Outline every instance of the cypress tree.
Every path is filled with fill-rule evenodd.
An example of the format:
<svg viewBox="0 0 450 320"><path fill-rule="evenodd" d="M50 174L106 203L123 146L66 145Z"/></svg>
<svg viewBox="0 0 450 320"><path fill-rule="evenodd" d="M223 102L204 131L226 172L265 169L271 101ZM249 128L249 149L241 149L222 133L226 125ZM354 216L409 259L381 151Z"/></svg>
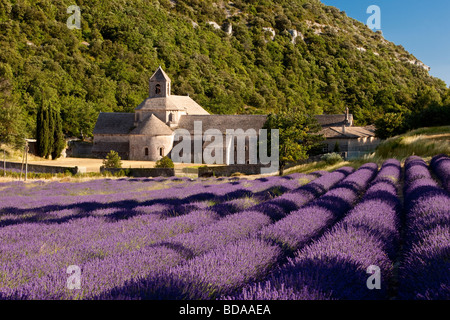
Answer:
<svg viewBox="0 0 450 320"><path fill-rule="evenodd" d="M59 110L54 110L54 128L53 137L52 159L54 160L60 157L61 153L65 146L65 142L63 133L62 128L62 122Z"/></svg>
<svg viewBox="0 0 450 320"><path fill-rule="evenodd" d="M47 113L48 115L47 108L44 106L42 104L38 111L37 120L37 135L36 133L37 141L37 147L38 155L41 157L46 157L48 153L49 147L48 134Z"/></svg>
<svg viewBox="0 0 450 320"><path fill-rule="evenodd" d="M48 126L47 137L49 146L47 151L46 158L50 158L51 155L53 151L54 141L54 130L55 126L54 121L54 111L52 107L50 106L47 110L47 116Z"/></svg>

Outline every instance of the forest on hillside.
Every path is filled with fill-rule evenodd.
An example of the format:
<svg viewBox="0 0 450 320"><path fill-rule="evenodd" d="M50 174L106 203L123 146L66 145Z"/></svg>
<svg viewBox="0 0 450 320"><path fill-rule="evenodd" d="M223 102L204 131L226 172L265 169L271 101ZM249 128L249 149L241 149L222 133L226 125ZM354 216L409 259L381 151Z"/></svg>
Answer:
<svg viewBox="0 0 450 320"><path fill-rule="evenodd" d="M430 76L427 70L416 63L417 59L402 47L385 40L381 32L374 32L336 8L323 5L319 0L235 0L231 2L207 0L146 0L126 1L76 0L81 12L81 29L69 29L66 23L71 14L66 11L73 1L0 0L0 124L1 140L16 140L23 137L33 138L36 134L37 116L40 107L48 106L60 114L65 137L90 137L99 112L131 112L148 94L148 79L160 64L171 78L173 94L189 95L209 112L219 114L264 114L290 110L311 114L342 113L347 105L357 125L371 124L388 113L418 112L431 106L450 105L450 92L442 80Z"/></svg>

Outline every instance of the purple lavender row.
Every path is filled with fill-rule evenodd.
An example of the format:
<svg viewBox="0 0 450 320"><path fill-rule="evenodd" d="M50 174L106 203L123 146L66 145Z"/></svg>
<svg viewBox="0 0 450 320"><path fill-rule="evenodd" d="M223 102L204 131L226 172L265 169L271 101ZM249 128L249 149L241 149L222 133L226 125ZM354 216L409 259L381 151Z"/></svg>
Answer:
<svg viewBox="0 0 450 320"><path fill-rule="evenodd" d="M129 220L118 222L113 224L103 223L91 217L77 221L71 224L65 224L56 230L54 225L43 226L29 225L25 228L15 226L8 228L9 233L2 233L0 261L0 272L3 276L0 280L0 288L6 288L20 290L21 284L26 283L32 284L40 278L53 277L57 269L73 264L79 265L81 267L96 259L113 259L120 261L122 255L133 252L154 244L164 238L168 238L183 232L189 232L214 221L218 217L207 212L197 211L190 214L147 224L141 220L133 223ZM36 233L40 233L41 237L36 237Z"/></svg>
<svg viewBox="0 0 450 320"><path fill-rule="evenodd" d="M177 236L170 238L167 243L177 247L189 258L205 253L216 248L217 246L226 244L257 233L262 228L270 224L271 220L266 214L257 211L252 208L258 208L271 202L271 200L263 202L256 206L249 206L249 200L242 202L240 198L239 203L233 201L236 211L232 211L233 214L230 215L230 209L226 212L220 212L219 215L226 217L214 223L206 225L191 232L187 233L181 233ZM341 176L337 174L337 179ZM320 177L314 181L320 180ZM307 178L312 180L312 177Z"/></svg>
<svg viewBox="0 0 450 320"><path fill-rule="evenodd" d="M405 199L406 223L404 256L399 271L399 299L450 299L450 197L448 193L438 186L436 182L428 175L423 174L421 178L410 181L405 181L405 187L404 191ZM406 169L405 176L409 177L426 167L425 161L417 157L409 157L404 164Z"/></svg>
<svg viewBox="0 0 450 320"><path fill-rule="evenodd" d="M95 233L102 234L102 241L107 241L111 234L117 235L120 230L120 237L127 240L129 231L135 234L134 238L146 239L153 242L162 241L166 238L165 230L170 230L171 237L181 233L180 231L175 232L172 226L177 223L177 219L173 220L169 219L163 221L159 221L163 212L171 210L172 206L166 205L157 204L149 206L141 206L135 207L136 217L130 220L129 223L123 222L119 224L113 224L109 227L100 219L92 220L92 226L87 230L94 235ZM20 236L16 237L9 232L7 237L10 242L14 240L14 246L19 248L27 243L35 244L36 248L32 249L30 248L29 252L37 251L40 245L48 239L49 233L54 234L62 233L62 237L53 243L55 247L68 247L63 243L72 243L76 239L66 237L73 233L65 231L68 227L64 224L59 224L52 227L46 226L42 226L42 228L26 225L26 234L21 233L19 228L14 228L4 229L0 236L1 239L7 230L19 230ZM77 230L77 225L85 225L83 216L79 222L73 219L77 213L66 209L47 213L46 215L58 220L70 222L70 227ZM123 210L119 208L106 208L91 211L89 216L99 217L98 218L115 216L119 216L123 214ZM214 213L216 206L206 207L200 202L189 205L189 210L202 210L209 209L208 212ZM194 221L198 220L198 215L195 211L193 214L181 220L186 219ZM240 202L243 207L251 205L251 199L244 200ZM192 231L189 226L191 222L179 230L186 232ZM133 227L138 223L144 225L144 228L138 227ZM15 252L15 250L9 250L5 247L5 252ZM229 214L227 212L222 212L221 215ZM144 233L152 234L150 237ZM185 210L185 214L191 211ZM126 244L126 240L120 242ZM244 203L249 201L249 205ZM124 213L129 215L129 211ZM42 230L52 230L47 232Z"/></svg>
<svg viewBox="0 0 450 320"><path fill-rule="evenodd" d="M96 298L103 299L162 299L167 300L194 299L198 300L215 299L224 294L228 294L248 283L263 279L275 264L280 254L278 246L271 245L261 240L253 238L247 238L239 241L220 246L214 250L190 260L185 263L148 277L126 282L123 286L104 293Z"/></svg>
<svg viewBox="0 0 450 320"><path fill-rule="evenodd" d="M374 163L369 163L361 166L360 168L340 182L336 186L320 197L275 223L263 229L260 233L261 237L279 244L282 248L288 252L293 252L322 232L347 213L358 199L361 193L367 186L374 177L377 172L378 166Z"/></svg>
<svg viewBox="0 0 450 320"><path fill-rule="evenodd" d="M274 183L268 185L264 182L254 182L249 187L242 184L223 184L207 189L208 186L195 186L179 190L166 189L152 191L149 201L149 192L139 192L135 194L125 193L120 196L114 194L104 195L92 195L73 197L42 197L37 193L34 201L28 197L25 203L22 196L7 197L2 199L0 225L14 224L25 216L25 221L33 222L45 220L51 222L53 216L48 212L63 212L64 219L58 219L54 221L60 223L72 217L90 215L93 211L104 210L113 210L110 208L120 208L114 211L122 211L111 216L111 218L122 218L140 213L136 206L140 208L157 204L165 204L171 207L167 211L169 215L184 214L192 202L209 201L216 204L231 199L251 197L255 189L263 190L258 195L260 201L272 195L264 191L273 187ZM284 191L298 187L298 181L294 179L282 179ZM304 175L300 183L314 179L317 175ZM233 209L233 205L229 206L225 205L223 208L216 206L221 210ZM23 203L22 209L17 203ZM69 214L72 209L74 214Z"/></svg>
<svg viewBox="0 0 450 320"><path fill-rule="evenodd" d="M369 290L366 285L367 277L366 268L371 265L378 265L382 271L383 277L387 274L392 272L392 262L388 257L387 251L392 251L396 247L399 236L399 226L398 215L400 211L400 204L397 194L397 189L401 171L400 164L397 160L388 160L383 165L359 204L352 209L346 217L316 241L297 252L294 259L290 259L286 265L263 282L254 284L245 288L238 294L223 298L240 300L249 299L278 299L322 300L329 299L371 299L385 296L385 291ZM385 290L385 281L381 286Z"/></svg>
<svg viewBox="0 0 450 320"><path fill-rule="evenodd" d="M345 178L349 174L355 170L350 167L343 167L333 172L322 172L320 177L296 189L289 191L278 197L277 197L270 201L256 205L250 208L250 210L260 211L268 215L272 220L277 221L284 217L292 211L296 210L310 201L322 195L338 182Z"/></svg>
<svg viewBox="0 0 450 320"><path fill-rule="evenodd" d="M175 271L145 280L148 285L143 285L140 280L129 281L125 289L111 292L108 298L116 297L137 298L128 296L126 292L138 282L143 291L139 293L139 298L155 298L155 289L159 298L163 296L170 299L190 298L201 299L210 298L244 285L248 280L243 270L254 272L260 270L260 267L253 267L254 261L236 260L236 247L240 250L250 250L246 242L251 241L252 250L258 252L258 245L262 245L265 249L268 245L256 239L246 240L271 221L267 214L246 210L242 212L236 213L220 220L216 223L202 227L190 233L182 234L168 240L164 244L176 249L188 258L192 258L188 263L189 267L187 272L185 266L178 267ZM272 265L280 253L268 253L261 250L259 254L264 257L269 257ZM198 280L200 274L208 274L212 278L208 281L204 279ZM167 292L167 283L170 283L171 289ZM163 287L163 292L161 292L161 282L166 283ZM238 277L239 281L231 281L230 279ZM242 258L252 256L245 253ZM199 269L205 269L205 271L198 272ZM239 266L244 263L245 267ZM260 273L256 273L254 278Z"/></svg>
<svg viewBox="0 0 450 320"><path fill-rule="evenodd" d="M67 270L68 265L77 265L78 262L72 252L66 250L64 259L55 260L52 256L42 256L38 259L14 269L15 265L9 267L9 276L0 288L0 299L27 299L40 300L49 299L53 300L70 299L91 299L105 291L113 289L131 279L148 276L179 264L185 259L173 249L165 247L145 247L138 250L127 252L111 257L104 258L98 257L79 265L81 278L80 289L68 289L67 284L68 275ZM43 275L37 271L42 265L46 266L47 275ZM29 278L22 277L20 273L27 273L34 275ZM61 263L65 259L66 263Z"/></svg>
<svg viewBox="0 0 450 320"><path fill-rule="evenodd" d="M430 162L430 166L431 168L440 180L444 189L450 192L450 158L448 155L442 154L436 156L432 158Z"/></svg>
<svg viewBox="0 0 450 320"><path fill-rule="evenodd" d="M257 279L261 272L261 268L266 269L275 262L279 251L261 241L255 239L251 240L245 240L264 226L271 222L269 218L261 212L244 211L229 216L220 220L216 223L199 228L190 233L172 238L162 244L174 248L187 258L196 257L188 261L189 269L184 266L180 266L167 275L163 273L164 283L171 282L171 293L174 289L177 293L170 297L179 299L182 295L178 291L185 292L186 285L190 288L188 298L210 298L217 295L221 292L226 292L253 279ZM128 296L129 287L138 280L130 280L125 291L112 291L121 298L137 298ZM198 280L199 274L209 274L205 279ZM147 297L149 293L141 292L138 298ZM160 288L159 284L152 283L151 288ZM257 256L253 259L247 260L256 252ZM198 272L199 269L205 269L205 272ZM140 283L139 288L144 287ZM247 253L250 249L252 254ZM237 254L240 258L236 259Z"/></svg>
<svg viewBox="0 0 450 320"><path fill-rule="evenodd" d="M188 178L159 178L107 179L94 180L74 183L72 182L51 182L37 181L26 183L20 181L16 181L5 183L0 183L2 190L0 197L23 195L31 196L38 193L39 197L63 195L66 196L82 194L86 195L93 194L119 194L125 192L134 192L147 191L172 188L172 187L180 189L188 187L200 187L204 188L230 184L234 185L244 183L249 185L258 184L262 186L268 185L277 181L286 182L290 180L300 179L305 174L297 174L287 176L282 179L275 177L266 178L254 180L229 181L224 179L192 180Z"/></svg>
<svg viewBox="0 0 450 320"><path fill-rule="evenodd" d="M341 180L346 177L348 173L353 171L353 169L351 168L344 168L343 170L335 172L329 174L328 179L324 178L328 176L324 176L322 177L323 182L329 182L325 185L319 185L317 184L315 185L316 189L316 194L319 193L324 193L327 188L328 188L335 184L340 180ZM306 291L300 294L301 295L306 295L310 297L313 296L317 296L315 297L322 296L320 295L322 294L314 292ZM354 179L349 179L346 181L351 183ZM308 196L312 196L310 195L309 195L302 199L308 199ZM313 183L317 183L315 182L322 178L319 178L320 179L316 179ZM302 192L299 192L297 194L301 196ZM269 225L271 226L265 227L267 228L266 230L272 226L274 225ZM292 297L292 292L288 291L288 292ZM278 222L282 221L288 218L284 218ZM346 179L343 180L341 184L343 184ZM281 297L286 297L286 296L282 294ZM297 295L293 296L299 297L298 293ZM300 201L296 203L299 203L301 206ZM375 170L377 169L375 164ZM351 176L351 175L347 177L348 178ZM308 189L311 190L315 190L313 189ZM303 192L304 197L305 193ZM308 200L304 200L305 202ZM280 294L279 292L276 294ZM372 175L370 176L373 176L373 172ZM256 290L253 291L257 292ZM306 190L301 190L304 191ZM252 290L251 288L250 291Z"/></svg>
<svg viewBox="0 0 450 320"><path fill-rule="evenodd" d="M52 234L62 234L63 236L48 242L52 245L47 249L51 251L55 250L52 258L63 256L67 252L72 252L72 258L80 263L89 262L89 256L93 256L111 257L115 254L120 254L124 251L131 250L150 244L162 239L168 235L172 236L189 230L189 224L190 220L185 216L166 220L159 222L157 221L150 224L151 228L139 228L123 225L129 221L119 223L115 223L113 228L109 227L102 227L101 221L90 222L90 228L83 228L83 232L85 236L91 240L87 243L80 241L76 236L69 239L63 237L77 231L77 223L72 223L68 226L71 232L64 232L53 230L48 232ZM15 266L14 270L26 270L20 265L40 265L41 267L37 269L33 269L27 278L32 278L36 273L44 274L47 268L46 264L30 264L30 257L29 253L36 252L37 258L36 260L40 260L42 252L42 246L34 249L28 247L27 258L20 264ZM247 235L257 228L261 228L255 221L256 216L252 216L248 221L248 230L243 229L243 224L234 219L236 228L231 225L235 237ZM92 242L98 230L102 235L102 239ZM43 242L49 240L47 232L41 232ZM24 243L32 243L40 245L41 241L30 241L29 236ZM71 262L62 260L59 260L60 265L66 265ZM191 231L199 226L194 219L193 223L195 228L191 228ZM239 227L246 233L238 235ZM18 248L22 247L20 243L14 242ZM269 220L266 216L259 214L264 219ZM28 230L27 235L35 233ZM105 233L111 235L105 239ZM26 278L27 272L21 274ZM131 231L124 233L125 228ZM80 253L79 247L84 248ZM56 253L59 247L59 254ZM204 223L201 219L199 223ZM87 250L88 254L84 255ZM244 218L241 222L245 222ZM176 222L180 219L180 223ZM93 232L89 232L91 228ZM118 233L119 230L123 231Z"/></svg>
<svg viewBox="0 0 450 320"><path fill-rule="evenodd" d="M193 230L189 225L195 225L196 221L213 221L209 218L210 214L206 215L207 219L198 219L206 216L200 213L200 216L195 212L185 218L177 219L169 219L162 221L157 221L161 218L160 213L169 210L167 205L156 204L149 206L140 206L135 208L142 217L130 219L129 223L123 222L116 224L112 224L110 227L101 220L88 220L93 223L84 234L87 235L88 230L92 235L99 234L103 235L101 241L105 242L113 235L122 239L119 243L125 243L130 242L130 238L129 233L134 233L133 239L146 239L147 243L162 241L167 238L167 232L173 237L183 232L188 232ZM68 226L64 224L59 224L54 226L42 226L42 228L26 225L26 234L20 232L21 228L14 228L4 229L0 236L7 235L5 240L14 243L13 246L19 248L27 243L35 244L35 248L29 248L28 253L37 252L41 245L49 240L49 234L57 234L61 233L63 236L53 240L53 246L67 248L66 243L74 243L78 236L67 238L73 234L67 231ZM85 225L84 219L78 222L72 219L76 214L69 210L62 210L48 213L46 214L56 218L60 221L64 220L70 222L70 229L77 229L78 225ZM108 217L112 215L120 215L123 211L119 208L106 208L92 211L90 216L101 217ZM201 207L202 203L194 203L190 205L194 210L203 209L208 209L207 207ZM177 220L182 220L185 225L177 230L172 226L177 225ZM20 235L17 237L10 232L4 233L9 230L18 230ZM14 248L9 247L13 250L6 248L4 252L15 252ZM211 214L215 211L213 206L208 210ZM144 227L136 226L137 223L142 224ZM116 243L120 239L114 239ZM142 245L142 240L138 242ZM88 237L92 240L92 236ZM125 232L125 229L130 231Z"/></svg>
<svg viewBox="0 0 450 320"><path fill-rule="evenodd" d="M267 211L261 209L271 208L271 205L284 196L284 194L279 197L269 200L235 213L210 225L207 225L192 232L181 234L170 239L169 243L177 246L187 253L189 257L197 256L213 249L220 245L226 245L226 244L249 236L256 233L264 227L268 226L272 221L270 215L265 214ZM296 195L295 201L296 205L304 204L346 176L347 172L354 170L351 168L345 168L332 173L327 173L310 183L291 192L292 195ZM288 208L283 208L284 212L288 212Z"/></svg>

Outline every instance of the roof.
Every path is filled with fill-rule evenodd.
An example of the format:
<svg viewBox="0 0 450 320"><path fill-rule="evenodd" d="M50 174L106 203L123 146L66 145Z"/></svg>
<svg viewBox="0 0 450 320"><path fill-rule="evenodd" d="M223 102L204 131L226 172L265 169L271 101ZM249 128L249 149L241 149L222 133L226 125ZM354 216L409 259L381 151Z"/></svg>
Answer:
<svg viewBox="0 0 450 320"><path fill-rule="evenodd" d="M171 96L163 97L149 98L145 99L142 103L137 106L135 110L152 110L154 111L161 110L186 111L187 114L192 115L209 115L209 113L205 110L191 98L188 96L183 96L169 95Z"/></svg>
<svg viewBox="0 0 450 320"><path fill-rule="evenodd" d="M153 114L149 116L141 121L137 127L131 131L131 134L136 135L172 135L173 131L163 122Z"/></svg>
<svg viewBox="0 0 450 320"><path fill-rule="evenodd" d="M375 137L375 134L371 127L345 127L345 133L343 130L343 126L339 127L328 127L323 129L320 133L324 135L325 138L346 139L354 139L368 137Z"/></svg>
<svg viewBox="0 0 450 320"><path fill-rule="evenodd" d="M159 66L157 70L155 72L150 78L150 81L154 80L157 81L171 81L167 74L162 70L161 66Z"/></svg>
<svg viewBox="0 0 450 320"><path fill-rule="evenodd" d="M92 134L129 134L134 126L134 113L117 113L119 112L106 113L100 112L95 126Z"/></svg>
<svg viewBox="0 0 450 320"><path fill-rule="evenodd" d="M315 117L320 125L323 127L342 126L345 122L345 114L334 114L330 115L325 114L321 115L315 115ZM349 113L349 119L351 123L353 116L354 115L350 114Z"/></svg>
<svg viewBox="0 0 450 320"><path fill-rule="evenodd" d="M202 131L210 129L217 129L225 134L227 129L241 129L245 131L249 129L255 129L258 134L258 130L262 128L267 118L266 115L182 115L178 124L178 128L186 129L193 134L194 128L194 121L202 121Z"/></svg>

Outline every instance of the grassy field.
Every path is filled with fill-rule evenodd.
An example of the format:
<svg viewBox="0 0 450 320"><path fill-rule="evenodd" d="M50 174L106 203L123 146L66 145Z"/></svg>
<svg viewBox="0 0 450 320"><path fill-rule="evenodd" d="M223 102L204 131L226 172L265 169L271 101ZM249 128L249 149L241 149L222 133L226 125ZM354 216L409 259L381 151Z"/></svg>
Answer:
<svg viewBox="0 0 450 320"><path fill-rule="evenodd" d="M422 157L427 161L437 154L450 154L450 126L437 127L423 128L414 130L398 136L392 137L382 142L373 153L362 158L349 161L344 161L333 165L329 165L323 161L310 163L294 167L286 170L286 174L297 172L302 173L307 173L320 170L332 171L343 166L351 166L358 169L362 164L369 162L374 162L380 165L386 160L392 158L399 160L403 163L408 156L415 155Z"/></svg>

